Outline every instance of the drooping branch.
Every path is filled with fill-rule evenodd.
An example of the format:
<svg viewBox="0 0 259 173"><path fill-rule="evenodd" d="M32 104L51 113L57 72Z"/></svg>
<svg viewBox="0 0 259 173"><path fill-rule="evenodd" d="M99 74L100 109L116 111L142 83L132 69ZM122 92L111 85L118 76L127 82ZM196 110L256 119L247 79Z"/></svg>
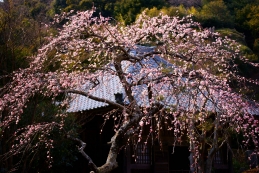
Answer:
<svg viewBox="0 0 259 173"><path fill-rule="evenodd" d="M84 152L84 148L86 147L86 143L85 143L81 140L77 138L73 137L69 135L67 135L67 139L68 138L79 143L80 143L81 147L78 147L79 152L81 153L84 158L88 161L88 164L91 170L93 170L95 173L99 173L97 166L93 163L92 159Z"/></svg>

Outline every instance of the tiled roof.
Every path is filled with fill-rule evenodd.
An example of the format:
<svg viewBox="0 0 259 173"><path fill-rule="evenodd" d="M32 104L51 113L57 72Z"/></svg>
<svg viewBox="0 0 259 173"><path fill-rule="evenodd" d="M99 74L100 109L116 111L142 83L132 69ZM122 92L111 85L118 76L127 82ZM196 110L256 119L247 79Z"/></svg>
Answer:
<svg viewBox="0 0 259 173"><path fill-rule="evenodd" d="M124 93L124 91L122 85L119 80L118 76L112 75L106 75L102 77L99 77L99 79L98 79L100 83L94 88L95 89L89 92L94 96L101 98L107 99L115 102L115 98L114 94L119 93ZM70 107L68 110L68 112L77 112L85 110L89 110L102 107L108 106L108 104L106 103L101 102L93 100L81 95L73 94L72 98L72 102L70 103ZM80 88L87 91L88 90L86 86L84 86Z"/></svg>
<svg viewBox="0 0 259 173"><path fill-rule="evenodd" d="M107 99L115 102L115 94L122 93L124 98L124 103L128 102L127 98L125 98L125 91L119 79L119 77L108 72L104 73L106 74L100 75L98 79L99 83L93 90L89 90L90 86L85 85L80 88L81 90L88 91L92 95L101 98ZM132 79L139 79L145 76L149 76L151 75L141 69L141 65L145 66L151 69L158 69L161 65L165 66L172 67L172 65L163 59L158 56L151 57L141 60L141 64L135 63L134 65L127 61L122 61L122 66L125 73L130 74L135 77ZM68 112L77 112L99 108L108 106L108 104L90 99L82 95L72 94L72 100L70 104L70 109L69 107ZM142 94L147 92L147 85L137 85L139 86L132 87L133 95L137 101L140 106L149 106L148 98L147 94ZM145 52L149 52L153 50L153 48L147 47L140 47L137 52L136 50L130 52L132 55L141 54ZM114 69L114 68L112 63L107 65L109 67Z"/></svg>
<svg viewBox="0 0 259 173"><path fill-rule="evenodd" d="M189 89L190 90L185 90L177 94L172 93L173 88L170 82L165 82L161 83L157 83L152 86L152 92L153 98L155 98L161 103L166 106L178 105L176 107L188 110L195 106L201 107L205 106L208 111L214 111L218 108L212 104L212 102L208 101L203 105L204 102L200 98L203 94L207 95L207 91L198 92L194 101L190 95L195 90ZM129 102L126 96L125 91L120 81L119 77L115 75L107 71L98 76L98 85L94 87L91 87L90 84L86 84L80 87L80 90L84 90L94 96L115 102L115 94L120 93L123 95L123 101L126 105ZM127 74L131 74L133 78L127 78L128 82L132 82L137 81L144 77L148 79L152 79L153 75L152 70L156 71L158 69L163 67L176 69L176 67L158 56L152 57L147 57L139 62L134 64L128 61L123 61L122 64L123 71ZM109 104L90 99L84 96L76 94L71 94L72 98L68 112L78 112L86 110L90 110L105 107ZM137 102L138 105L142 107L149 107L148 88L146 84L138 85L132 87L133 96ZM131 55L143 54L141 53L153 51L153 48L142 47L137 51L131 51ZM247 112L259 115L259 108L254 109L252 105ZM110 69L114 69L114 65L111 63L107 65ZM213 99L216 103L219 98L215 97ZM142 70L145 65L145 69L149 69L149 71ZM180 79L185 83L185 78ZM158 97L162 96L162 102Z"/></svg>

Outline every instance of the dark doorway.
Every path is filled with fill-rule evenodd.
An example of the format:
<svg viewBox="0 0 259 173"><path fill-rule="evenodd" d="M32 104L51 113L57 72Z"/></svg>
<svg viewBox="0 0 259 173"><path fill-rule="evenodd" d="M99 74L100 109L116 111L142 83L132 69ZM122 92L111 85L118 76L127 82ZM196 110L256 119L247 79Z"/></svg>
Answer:
<svg viewBox="0 0 259 173"><path fill-rule="evenodd" d="M174 153L173 150L173 146L170 146L168 151L169 155L169 171L170 173L177 172L181 173L182 172L189 172L190 166L189 158L188 158L190 154L187 146L175 146L174 149Z"/></svg>

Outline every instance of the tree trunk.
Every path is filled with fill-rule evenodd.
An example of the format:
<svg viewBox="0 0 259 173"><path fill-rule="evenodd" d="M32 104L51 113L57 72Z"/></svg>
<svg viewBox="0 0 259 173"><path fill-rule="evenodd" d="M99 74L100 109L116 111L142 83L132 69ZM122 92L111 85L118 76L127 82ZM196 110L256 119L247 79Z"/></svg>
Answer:
<svg viewBox="0 0 259 173"><path fill-rule="evenodd" d="M195 147L193 142L192 139L194 139L194 131L193 133L194 127L194 123L191 119L190 121L191 121L189 126L190 144L190 154L189 158L190 164L190 172L193 173L195 172L195 163L194 159L195 151Z"/></svg>
<svg viewBox="0 0 259 173"><path fill-rule="evenodd" d="M212 169L213 158L210 156L209 156L206 161L206 171L204 172L208 173L211 173Z"/></svg>
<svg viewBox="0 0 259 173"><path fill-rule="evenodd" d="M211 173L212 168L213 160L216 150L216 148L214 147L210 149L207 157L205 168L206 170L203 171L206 173Z"/></svg>
<svg viewBox="0 0 259 173"><path fill-rule="evenodd" d="M116 160L117 158L117 153L119 152L121 140L121 137L118 131L112 138L111 141L111 147L105 164L100 167L98 167L98 173L108 173L112 171L114 169L118 167L118 164Z"/></svg>
<svg viewBox="0 0 259 173"><path fill-rule="evenodd" d="M194 165L193 167L194 161L193 157L194 155L192 151L191 150L189 158L190 164L190 173L194 173L195 172Z"/></svg>

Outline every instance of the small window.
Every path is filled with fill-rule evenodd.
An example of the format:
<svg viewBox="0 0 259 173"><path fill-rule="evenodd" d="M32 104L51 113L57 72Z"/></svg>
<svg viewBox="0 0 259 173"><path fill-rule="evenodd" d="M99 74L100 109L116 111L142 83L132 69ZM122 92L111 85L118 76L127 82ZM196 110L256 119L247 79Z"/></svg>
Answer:
<svg viewBox="0 0 259 173"><path fill-rule="evenodd" d="M137 156L135 157L133 157L132 162L132 163L139 164L149 164L151 163L151 159L150 155L151 155L150 149L148 145L144 145L142 142L142 144L138 144L137 147L132 148L134 149L133 151L133 155Z"/></svg>
<svg viewBox="0 0 259 173"><path fill-rule="evenodd" d="M116 103L122 104L123 102L123 94L121 93L116 93L118 94L113 94L115 95L115 99Z"/></svg>

